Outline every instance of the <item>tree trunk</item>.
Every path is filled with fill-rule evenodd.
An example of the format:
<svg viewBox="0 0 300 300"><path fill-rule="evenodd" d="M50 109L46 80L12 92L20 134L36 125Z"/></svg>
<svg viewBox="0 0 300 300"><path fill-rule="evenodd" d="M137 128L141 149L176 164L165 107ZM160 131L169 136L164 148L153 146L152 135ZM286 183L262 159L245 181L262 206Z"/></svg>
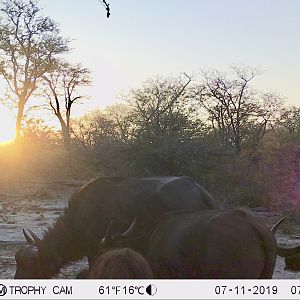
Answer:
<svg viewBox="0 0 300 300"><path fill-rule="evenodd" d="M25 104L26 102L25 98L19 98L18 107L18 111L16 121L15 132L16 130L16 140L18 141L20 139L21 133L21 125L23 117Z"/></svg>
<svg viewBox="0 0 300 300"><path fill-rule="evenodd" d="M70 149L70 143L71 141L70 136L70 132L69 128L66 123L63 119L60 113L56 115L57 116L59 120L61 127L64 143L64 145L67 151L71 150Z"/></svg>
<svg viewBox="0 0 300 300"><path fill-rule="evenodd" d="M65 121L63 119L59 119L60 121L63 137L64 143L66 150L70 151L70 133L67 126L66 125Z"/></svg>

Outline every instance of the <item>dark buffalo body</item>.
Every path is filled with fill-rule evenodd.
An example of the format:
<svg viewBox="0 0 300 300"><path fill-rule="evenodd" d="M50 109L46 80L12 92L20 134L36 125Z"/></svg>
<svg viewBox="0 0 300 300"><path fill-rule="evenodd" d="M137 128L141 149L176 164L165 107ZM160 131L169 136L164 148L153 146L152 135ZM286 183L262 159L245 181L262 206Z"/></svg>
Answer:
<svg viewBox="0 0 300 300"><path fill-rule="evenodd" d="M148 279L153 278L153 274L151 268L149 264L143 256L139 253L129 248L122 248L118 249L114 249L106 252L98 257L93 264L86 277L92 279L136 279Z"/></svg>
<svg viewBox="0 0 300 300"><path fill-rule="evenodd" d="M274 268L276 260L276 242L273 234L270 229L243 211L237 210L212 210L214 211L182 212L174 212L162 217L150 239L146 257L151 266L155 278L171 278L220 279L247 279L272 278ZM123 245L134 248L141 242L137 239L123 240Z"/></svg>
<svg viewBox="0 0 300 300"><path fill-rule="evenodd" d="M111 220L116 220L115 224L121 228L126 228L136 216L139 220L139 225L141 230L155 224L159 216L167 212L179 210L197 210L216 209L217 205L207 191L190 178L184 177L155 177L153 178L100 178L92 182L84 188L76 195L78 203L77 211L74 220L78 220L81 224L72 224L71 228L75 229L74 234L79 234L85 238L86 251L92 250L93 254L97 249L93 249L103 236L104 231Z"/></svg>
<svg viewBox="0 0 300 300"><path fill-rule="evenodd" d="M155 178L100 178L95 180L85 187L76 195L77 208L71 216L75 224L71 224L70 228L74 236L81 237L81 246L84 253L91 258L97 251L99 242L103 236L108 225L111 220L115 220L116 231L120 231L128 226L135 217L139 219L138 225L140 230L147 229L157 222L159 216L167 212L179 210L193 210L213 209L217 207L216 203L205 189L189 178L185 177L163 177Z"/></svg>
<svg viewBox="0 0 300 300"><path fill-rule="evenodd" d="M97 253L99 242L104 235L110 221L115 220L115 229L120 231L127 227L134 218L138 217L138 230L143 231L155 225L159 216L167 212L181 210L188 210L192 211L218 208L216 203L205 189L188 177L164 177L142 178L105 177L93 180L74 195L70 200L63 216L59 217L53 227L48 230L40 241L33 234L34 241L28 234L26 238L30 245L22 247L16 254L17 268L15 278L49 278L57 273L64 264L87 256L91 262Z"/></svg>

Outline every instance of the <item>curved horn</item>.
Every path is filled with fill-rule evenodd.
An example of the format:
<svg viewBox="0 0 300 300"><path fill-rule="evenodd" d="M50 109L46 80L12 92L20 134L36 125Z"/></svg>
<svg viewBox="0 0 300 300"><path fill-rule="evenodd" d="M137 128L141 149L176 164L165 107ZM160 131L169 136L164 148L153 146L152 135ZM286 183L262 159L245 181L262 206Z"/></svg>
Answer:
<svg viewBox="0 0 300 300"><path fill-rule="evenodd" d="M112 219L109 224L108 226L104 237L107 238L110 236L112 236L114 232L113 233L113 229L115 222L116 221Z"/></svg>
<svg viewBox="0 0 300 300"><path fill-rule="evenodd" d="M298 246L291 248L285 248L278 245L277 246L277 255L281 256L282 257L286 257L294 255L300 253L300 246ZM271 230L274 235L279 225L283 222L286 217L284 217L275 223L271 229Z"/></svg>
<svg viewBox="0 0 300 300"><path fill-rule="evenodd" d="M285 219L287 217L284 217L282 218L278 221L272 226L271 231L274 235L275 234L278 227Z"/></svg>
<svg viewBox="0 0 300 300"><path fill-rule="evenodd" d="M35 243L35 245L38 245L41 240L40 239L36 234L29 229L27 227L27 229L33 238L33 239Z"/></svg>
<svg viewBox="0 0 300 300"><path fill-rule="evenodd" d="M131 237L130 236L130 235L133 231L136 225L137 218L135 218L126 231L120 234L120 237L125 238Z"/></svg>
<svg viewBox="0 0 300 300"><path fill-rule="evenodd" d="M116 222L112 219L109 224L107 228L106 232L100 243L101 243L102 246L107 247L108 245L108 241L112 240L113 232L113 228L115 223Z"/></svg>
<svg viewBox="0 0 300 300"><path fill-rule="evenodd" d="M33 239L26 233L25 229L23 229L23 234L26 240L29 245L35 245L35 243Z"/></svg>

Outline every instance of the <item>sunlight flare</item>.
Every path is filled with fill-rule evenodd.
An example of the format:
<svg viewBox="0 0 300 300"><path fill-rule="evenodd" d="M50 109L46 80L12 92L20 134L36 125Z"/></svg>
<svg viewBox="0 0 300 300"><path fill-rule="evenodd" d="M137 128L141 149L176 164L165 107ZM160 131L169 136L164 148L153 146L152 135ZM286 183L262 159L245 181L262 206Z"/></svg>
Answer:
<svg viewBox="0 0 300 300"><path fill-rule="evenodd" d="M12 142L15 138L15 121L13 113L7 108L3 107L1 107L0 112L0 145L6 144Z"/></svg>

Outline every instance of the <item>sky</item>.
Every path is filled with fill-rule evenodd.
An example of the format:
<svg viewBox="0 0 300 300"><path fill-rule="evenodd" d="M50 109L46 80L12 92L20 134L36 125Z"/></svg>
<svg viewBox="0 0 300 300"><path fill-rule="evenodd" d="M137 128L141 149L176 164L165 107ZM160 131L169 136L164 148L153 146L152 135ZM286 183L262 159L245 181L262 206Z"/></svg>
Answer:
<svg viewBox="0 0 300 300"><path fill-rule="evenodd" d="M111 8L111 17L107 20L105 9L99 0L40 0L40 6L43 7L44 14L49 16L59 24L62 34L71 40L72 53L68 59L73 62L79 62L92 71L93 86L83 92L91 97L75 108L75 115L79 115L95 107L104 107L119 101L121 92L140 87L146 80L156 75L165 76L175 76L182 72L197 74L203 70L216 69L224 72L231 64L262 68L264 73L253 81L255 88L265 91L275 91L285 97L288 103L296 105L300 103L300 0L148 0L107 0Z"/></svg>
<svg viewBox="0 0 300 300"><path fill-rule="evenodd" d="M73 49L71 60L80 62L92 70L94 85L88 91L91 97L86 106L105 106L117 101L121 91L127 91L131 88L137 88L149 78L155 75L168 76L184 72L196 74L205 69L215 68L222 71L232 64L242 64L253 67L259 67L265 72L254 83L258 89L275 91L285 96L290 103L297 104L300 98L300 0L142 0L109 0L111 8L111 17L107 20L105 9L99 0L41 0L41 4L44 8L44 13L50 16L60 24L62 34L72 39L71 45Z"/></svg>

